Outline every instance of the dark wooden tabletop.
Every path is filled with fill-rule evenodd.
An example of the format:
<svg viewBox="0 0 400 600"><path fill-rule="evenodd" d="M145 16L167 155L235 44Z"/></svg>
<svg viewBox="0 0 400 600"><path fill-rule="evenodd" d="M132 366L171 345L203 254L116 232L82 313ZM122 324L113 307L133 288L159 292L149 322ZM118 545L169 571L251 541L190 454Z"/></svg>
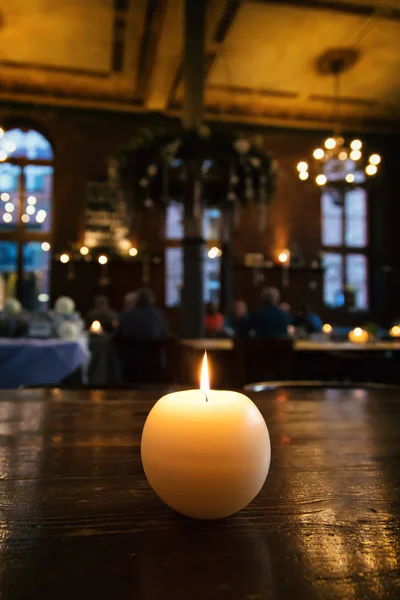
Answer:
<svg viewBox="0 0 400 600"><path fill-rule="evenodd" d="M144 392L96 392L24 391L0 393L0 485L1 521L0 599L103 600L173 600L352 599L399 598L400 579L400 398L397 391L333 390L292 390L267 392L252 396L268 423L272 447L272 465L265 486L255 501L238 515L219 522L200 522L181 517L162 504L146 483L140 460L140 436L145 417L159 394Z"/></svg>

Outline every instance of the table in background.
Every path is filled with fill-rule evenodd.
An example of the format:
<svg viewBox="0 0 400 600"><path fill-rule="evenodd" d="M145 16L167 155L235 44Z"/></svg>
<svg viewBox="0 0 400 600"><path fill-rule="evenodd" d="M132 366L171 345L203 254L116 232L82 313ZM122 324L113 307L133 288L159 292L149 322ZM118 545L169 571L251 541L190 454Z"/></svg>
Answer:
<svg viewBox="0 0 400 600"><path fill-rule="evenodd" d="M316 379L331 380L368 381L395 384L400 383L400 342L381 341L365 343L338 342L328 341L320 343L309 340L298 340L295 344L293 378L298 379Z"/></svg>
<svg viewBox="0 0 400 600"><path fill-rule="evenodd" d="M310 340L294 339L294 349L296 352L317 351L323 352L330 351L340 352L347 351L367 351L372 352L376 351L385 352L400 351L400 342L384 342L354 343L345 341L341 342L329 341L319 342ZM203 339L183 339L181 343L184 347L188 347L200 351L230 351L234 349L234 343L233 339L223 338L205 338Z"/></svg>
<svg viewBox="0 0 400 600"><path fill-rule="evenodd" d="M90 356L86 339L82 338L76 341L66 341L57 339L39 340L24 338L14 339L0 338L0 388L11 389L23 386L52 385L57 385L80 368L86 369Z"/></svg>
<svg viewBox="0 0 400 600"><path fill-rule="evenodd" d="M320 342L309 340L294 340L294 347L292 379L338 381L346 380L355 381L374 381L384 383L400 383L400 343L387 341L357 344L345 341L341 342L329 341ZM184 374L184 380L194 385L198 382L198 366L205 349L209 354L213 369L213 376L214 386L225 388L232 380L232 375L237 369L237 360L234 349L234 340L225 338L217 339L188 339L182 340L182 362Z"/></svg>
<svg viewBox="0 0 400 600"><path fill-rule="evenodd" d="M256 500L237 515L219 522L200 522L181 517L164 505L153 493L144 477L140 460L140 437L145 418L159 395L148 392L51 391L29 390L0 393L2 447L0 492L2 540L2 567L0 575L0 596L12 600L32 598L66 600L111 600L206 600L293 599L397 598L400 580L400 399L396 391L317 389L312 390L280 389L253 396L268 424L272 447L272 463L267 481Z"/></svg>

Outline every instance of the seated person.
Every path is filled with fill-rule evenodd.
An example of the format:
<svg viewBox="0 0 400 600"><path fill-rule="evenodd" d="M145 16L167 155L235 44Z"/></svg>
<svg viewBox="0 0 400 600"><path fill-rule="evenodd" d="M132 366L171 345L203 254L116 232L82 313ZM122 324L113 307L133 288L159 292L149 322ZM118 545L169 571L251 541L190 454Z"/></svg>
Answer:
<svg viewBox="0 0 400 600"><path fill-rule="evenodd" d="M121 339L136 340L158 340L163 339L167 336L168 328L163 314L159 309L155 307L155 296L151 289L142 288L137 292L135 304L121 315L119 324L116 333L116 337Z"/></svg>
<svg viewBox="0 0 400 600"><path fill-rule="evenodd" d="M261 305L258 310L250 314L248 319L239 327L238 335L247 335L251 334L261 338L284 338L288 337L288 327L290 324L290 315L279 307L280 295L278 289L271 287L263 289L261 293Z"/></svg>
<svg viewBox="0 0 400 600"><path fill-rule="evenodd" d="M83 331L85 324L79 312L76 311L76 305L74 300L67 296L59 296L54 304L54 311L49 311L49 315L53 322L55 335L58 336L58 329L64 322L72 323L76 326L75 330L80 333Z"/></svg>
<svg viewBox="0 0 400 600"><path fill-rule="evenodd" d="M279 308L285 312L287 312L291 320L293 319L292 314L292 309L290 304L286 302L281 302L279 306Z"/></svg>
<svg viewBox="0 0 400 600"><path fill-rule="evenodd" d="M95 299L94 304L94 308L89 311L86 316L85 320L87 329L96 320L100 322L104 331L111 333L114 329L117 323L118 319L118 314L111 308L109 304L109 300L106 296L102 295L98 295Z"/></svg>
<svg viewBox="0 0 400 600"><path fill-rule="evenodd" d="M222 314L218 312L216 305L212 302L207 302L205 310L205 326L206 336L210 337L223 332L224 324L224 318Z"/></svg>
<svg viewBox="0 0 400 600"><path fill-rule="evenodd" d="M231 312L226 316L225 321L225 326L224 328L227 334L231 336L235 336L240 328L244 326L244 322L248 319L248 309L247 305L245 301L239 299L234 302Z"/></svg>
<svg viewBox="0 0 400 600"><path fill-rule="evenodd" d="M313 312L311 306L307 304L303 307L300 310L296 315L294 323L296 327L303 327L308 334L321 333L322 331L323 324L321 319L317 313Z"/></svg>
<svg viewBox="0 0 400 600"><path fill-rule="evenodd" d="M5 302L3 309L0 313L0 337L19 337L27 334L28 327L28 318L23 312L23 308L20 302L15 298L8 298Z"/></svg>
<svg viewBox="0 0 400 600"><path fill-rule="evenodd" d="M124 306L123 310L126 311L134 307L136 303L137 296L137 292L135 291L131 291L133 292L128 292L124 297Z"/></svg>
<svg viewBox="0 0 400 600"><path fill-rule="evenodd" d="M140 382L153 383L159 381L165 360L165 356L161 347L156 342L165 339L168 334L168 327L163 314L155 305L155 296L152 290L145 288L138 290L134 306L123 312L114 337L115 341L119 347L123 380L127 382Z"/></svg>

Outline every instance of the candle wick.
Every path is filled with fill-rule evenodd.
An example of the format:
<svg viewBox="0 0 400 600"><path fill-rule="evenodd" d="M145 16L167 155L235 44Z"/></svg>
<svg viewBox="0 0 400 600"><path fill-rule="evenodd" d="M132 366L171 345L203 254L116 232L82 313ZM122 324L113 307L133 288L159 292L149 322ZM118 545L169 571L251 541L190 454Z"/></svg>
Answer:
<svg viewBox="0 0 400 600"><path fill-rule="evenodd" d="M208 397L205 391L203 389L202 391L205 396L206 400L206 402L208 402Z"/></svg>

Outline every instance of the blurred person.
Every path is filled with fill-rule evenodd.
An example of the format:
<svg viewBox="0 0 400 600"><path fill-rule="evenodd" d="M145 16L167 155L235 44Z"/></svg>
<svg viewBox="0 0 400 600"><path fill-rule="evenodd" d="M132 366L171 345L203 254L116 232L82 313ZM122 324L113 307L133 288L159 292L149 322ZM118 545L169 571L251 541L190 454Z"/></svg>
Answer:
<svg viewBox="0 0 400 600"><path fill-rule="evenodd" d="M292 313L292 308L290 304L286 302L282 302L279 304L279 308L283 311L287 313L289 317L289 322L292 327L294 323L294 321Z"/></svg>
<svg viewBox="0 0 400 600"><path fill-rule="evenodd" d="M233 304L232 309L229 314L225 318L224 329L229 336L235 336L242 326L243 328L248 317L249 316L247 303L241 299L237 299Z"/></svg>
<svg viewBox="0 0 400 600"><path fill-rule="evenodd" d="M54 310L49 312L50 317L54 324L55 331L57 331L61 323L68 321L77 325L80 333L83 333L85 323L80 314L76 309L76 304L74 300L67 296L59 296L54 304Z"/></svg>
<svg viewBox="0 0 400 600"><path fill-rule="evenodd" d="M9 318L17 318L22 314L23 310L22 305L18 299L14 298L8 298L5 302L3 308L3 313L4 317Z"/></svg>
<svg viewBox="0 0 400 600"><path fill-rule="evenodd" d="M54 304L54 313L61 316L66 317L76 314L76 306L75 301L71 298L67 296L59 296Z"/></svg>
<svg viewBox="0 0 400 600"><path fill-rule="evenodd" d="M288 326L291 324L290 315L279 307L280 297L279 289L272 287L267 287L262 290L261 295L261 304L259 309L249 315L249 317L242 327L240 327L239 335L247 335L251 334L261 338L284 338L288 337Z"/></svg>
<svg viewBox="0 0 400 600"><path fill-rule="evenodd" d="M166 321L163 314L155 305L155 295L152 290L145 288L141 288L135 294L135 301L130 307L122 313L116 334L117 338L132 340L157 340L164 339L168 333L168 329Z"/></svg>
<svg viewBox="0 0 400 600"><path fill-rule="evenodd" d="M105 295L97 295L94 301L94 308L88 311L85 319L86 327L89 328L94 321L99 321L104 331L111 333L114 329L118 321L118 314L110 307L109 300Z"/></svg>
<svg viewBox="0 0 400 600"><path fill-rule="evenodd" d="M27 334L28 328L28 315L24 314L22 304L15 298L9 298L5 301L2 312L0 310L0 337L19 337Z"/></svg>
<svg viewBox="0 0 400 600"><path fill-rule="evenodd" d="M169 333L167 324L163 314L155 305L155 295L151 289L143 288L137 291L134 305L123 312L120 317L120 321L114 336L114 340L117 346L121 369L122 380L127 383L154 383L159 382L166 363L166 357L165 350L159 342L166 339Z"/></svg>
<svg viewBox="0 0 400 600"><path fill-rule="evenodd" d="M205 312L205 327L206 335L209 337L223 332L224 326L224 318L222 314L218 312L217 306L211 301L206 303Z"/></svg>
<svg viewBox="0 0 400 600"><path fill-rule="evenodd" d="M280 309L288 313L291 313L291 305L289 303L285 302L281 302L279 306Z"/></svg>
<svg viewBox="0 0 400 600"><path fill-rule="evenodd" d="M296 315L294 322L296 327L301 327L309 334L318 333L322 333L323 322L319 315L313 311L310 305L307 304L301 308Z"/></svg>
<svg viewBox="0 0 400 600"><path fill-rule="evenodd" d="M135 306L137 297L137 291L132 291L125 294L124 299L124 308L123 310L125 311L129 310Z"/></svg>

